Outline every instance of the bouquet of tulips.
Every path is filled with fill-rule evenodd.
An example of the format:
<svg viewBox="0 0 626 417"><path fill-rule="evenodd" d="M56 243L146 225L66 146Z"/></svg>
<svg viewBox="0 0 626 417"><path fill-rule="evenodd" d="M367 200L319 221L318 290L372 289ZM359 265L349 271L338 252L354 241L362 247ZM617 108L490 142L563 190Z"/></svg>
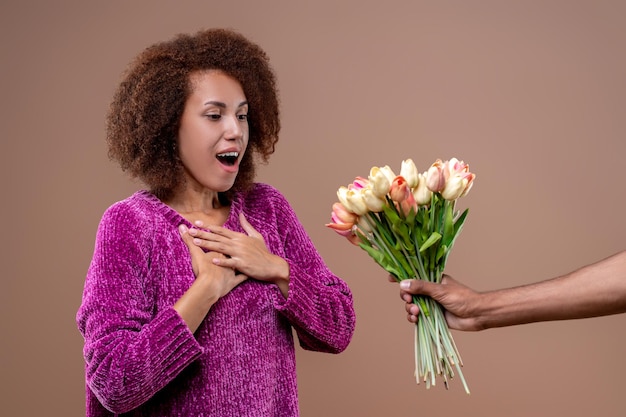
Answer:
<svg viewBox="0 0 626 417"><path fill-rule="evenodd" d="M406 279L420 279L440 284L448 256L467 216L468 208L461 213L454 208L457 199L467 194L472 187L475 175L469 171L469 165L453 157L449 161L436 160L427 171L420 173L411 159L402 161L400 174L396 175L389 166L371 168L368 178L356 177L353 183L339 188L337 194L339 201L333 204L332 222L326 225L366 251L373 259L398 281ZM415 375L417 383L424 381L427 388L434 386L438 375L442 377L446 387L456 368L468 395L469 389L461 371L462 360L444 317L442 307L428 296L414 296L414 303L420 307L420 316L415 328Z"/></svg>

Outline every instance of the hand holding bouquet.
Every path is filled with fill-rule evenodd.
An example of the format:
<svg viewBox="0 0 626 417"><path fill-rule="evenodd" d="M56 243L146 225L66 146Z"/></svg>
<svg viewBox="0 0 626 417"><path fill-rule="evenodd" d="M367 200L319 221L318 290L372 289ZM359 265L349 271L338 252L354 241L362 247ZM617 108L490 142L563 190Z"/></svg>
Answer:
<svg viewBox="0 0 626 417"><path fill-rule="evenodd" d="M457 199L467 194L472 187L475 176L464 162L453 158L447 161L436 160L426 172L419 173L412 159L402 161L400 174L396 175L389 166L371 168L368 178L358 177L349 186L342 186L337 190L338 202L333 204L332 222L326 225L366 251L372 258L398 281L406 279L420 279L440 284L448 256L467 216L468 209L460 213L454 208ZM462 360L446 322L441 306L428 296L414 296L414 303L420 307L420 316L415 328L415 374L417 383L423 380L428 388L435 384L437 375L443 377L446 388L456 369L468 394L469 390L461 370Z"/></svg>

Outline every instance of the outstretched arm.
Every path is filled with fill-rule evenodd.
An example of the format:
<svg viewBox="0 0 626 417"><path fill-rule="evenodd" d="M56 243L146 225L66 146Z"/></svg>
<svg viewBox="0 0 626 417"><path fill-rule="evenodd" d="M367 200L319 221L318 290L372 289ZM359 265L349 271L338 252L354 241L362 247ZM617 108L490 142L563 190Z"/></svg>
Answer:
<svg viewBox="0 0 626 417"><path fill-rule="evenodd" d="M414 280L401 281L401 296L406 303L409 321L413 322L417 321L418 308L412 301L412 294L423 294L431 297L440 303L446 310L446 320L451 328L459 330L472 331L544 321L576 319L616 314L626 312L626 250L562 276L528 285L485 292L477 292L465 286L448 276L444 277L442 284L437 284Z"/></svg>

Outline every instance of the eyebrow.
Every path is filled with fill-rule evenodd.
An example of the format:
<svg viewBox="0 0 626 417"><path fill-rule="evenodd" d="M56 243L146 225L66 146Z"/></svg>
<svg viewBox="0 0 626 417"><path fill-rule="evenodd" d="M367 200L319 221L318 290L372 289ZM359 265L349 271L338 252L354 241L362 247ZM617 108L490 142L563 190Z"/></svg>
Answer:
<svg viewBox="0 0 626 417"><path fill-rule="evenodd" d="M221 108L225 108L227 107L225 103L217 101L208 101L204 103L205 106L209 105L213 105ZM243 107L247 105L248 105L248 101L243 101L236 107L239 108Z"/></svg>

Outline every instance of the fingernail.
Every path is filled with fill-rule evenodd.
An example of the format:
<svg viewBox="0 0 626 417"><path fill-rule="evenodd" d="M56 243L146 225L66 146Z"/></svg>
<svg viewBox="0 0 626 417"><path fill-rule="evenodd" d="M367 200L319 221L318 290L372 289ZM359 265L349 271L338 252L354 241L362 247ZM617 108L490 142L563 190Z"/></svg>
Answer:
<svg viewBox="0 0 626 417"><path fill-rule="evenodd" d="M198 231L197 229L192 228L190 229L189 230L189 234L193 236L197 235Z"/></svg>
<svg viewBox="0 0 626 417"><path fill-rule="evenodd" d="M410 288L410 281L408 280L402 280L400 283L400 288L405 290Z"/></svg>
<svg viewBox="0 0 626 417"><path fill-rule="evenodd" d="M183 234L187 231L187 227L183 224L179 225L179 231L182 235Z"/></svg>

